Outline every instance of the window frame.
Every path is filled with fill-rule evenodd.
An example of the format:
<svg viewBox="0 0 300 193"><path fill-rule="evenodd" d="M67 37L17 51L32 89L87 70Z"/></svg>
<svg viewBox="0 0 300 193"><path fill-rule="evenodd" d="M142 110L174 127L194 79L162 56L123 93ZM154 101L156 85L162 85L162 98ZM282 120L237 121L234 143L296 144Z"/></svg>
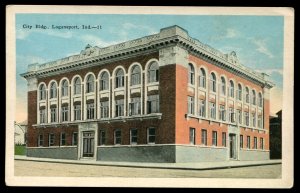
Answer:
<svg viewBox="0 0 300 193"><path fill-rule="evenodd" d="M148 95L147 98L147 114L158 113L160 112L160 98L158 94L156 95Z"/></svg>
<svg viewBox="0 0 300 193"><path fill-rule="evenodd" d="M131 128L130 131L130 145L137 145L138 143L138 132L137 128ZM135 133L137 134L133 135L133 131L137 132ZM133 138L136 138L136 140L134 143Z"/></svg>
<svg viewBox="0 0 300 193"><path fill-rule="evenodd" d="M217 137L218 139L217 135L217 131L212 131L212 146L218 147L216 146L218 146L218 142L217 139L218 141Z"/></svg>
<svg viewBox="0 0 300 193"><path fill-rule="evenodd" d="M72 135L72 146L77 146L78 144L78 132L73 132ZM75 144L75 142L76 142L76 143Z"/></svg>
<svg viewBox="0 0 300 193"><path fill-rule="evenodd" d="M201 144L207 146L207 130L205 129L201 129Z"/></svg>
<svg viewBox="0 0 300 193"><path fill-rule="evenodd" d="M190 127L189 130L189 139L190 145L196 145L196 132L195 128Z"/></svg>
<svg viewBox="0 0 300 193"><path fill-rule="evenodd" d="M152 83L159 82L159 66L158 62L154 61L152 62L151 62L147 70L147 78L148 83Z"/></svg>
<svg viewBox="0 0 300 193"><path fill-rule="evenodd" d="M60 135L60 146L66 146L66 133L65 132L61 132ZM64 134L64 139L63 137Z"/></svg>
<svg viewBox="0 0 300 193"><path fill-rule="evenodd" d="M114 134L114 145L121 145L122 143L122 133L121 129L115 129ZM121 133L120 134L120 136L117 136L117 132Z"/></svg>
<svg viewBox="0 0 300 193"><path fill-rule="evenodd" d="M38 147L43 147L44 145L44 135L43 134L39 134L38 139Z"/></svg>
<svg viewBox="0 0 300 193"><path fill-rule="evenodd" d="M148 127L147 130L147 144L155 144L156 142L156 128L154 127ZM154 131L154 135L152 134L150 134L150 130L153 129ZM154 142L151 140L150 142L150 137L154 137Z"/></svg>
<svg viewBox="0 0 300 193"><path fill-rule="evenodd" d="M95 119L95 103L90 103L86 104L86 119L89 120Z"/></svg>
<svg viewBox="0 0 300 193"><path fill-rule="evenodd" d="M227 133L226 132L222 132L222 145L223 147L227 147Z"/></svg>
<svg viewBox="0 0 300 193"><path fill-rule="evenodd" d="M189 84L194 85L195 83L195 70L193 64L189 63L188 66L188 82Z"/></svg>
<svg viewBox="0 0 300 193"><path fill-rule="evenodd" d="M67 80L65 78L62 82L61 87L61 96L63 97L67 97L68 95L68 91L69 85Z"/></svg>
<svg viewBox="0 0 300 193"><path fill-rule="evenodd" d="M78 77L76 77L74 81L74 92L73 90L74 93L72 94L77 95L81 94L81 79Z"/></svg>
<svg viewBox="0 0 300 193"><path fill-rule="evenodd" d="M131 81L130 79L130 85L132 86L136 85L140 85L141 83L141 69L139 65L134 65L132 68L130 77Z"/></svg>
<svg viewBox="0 0 300 193"><path fill-rule="evenodd" d="M49 136L48 141L48 145L49 147L54 146L55 146L55 137L54 133L49 133L49 134L48 138ZM53 136L53 139L50 138Z"/></svg>

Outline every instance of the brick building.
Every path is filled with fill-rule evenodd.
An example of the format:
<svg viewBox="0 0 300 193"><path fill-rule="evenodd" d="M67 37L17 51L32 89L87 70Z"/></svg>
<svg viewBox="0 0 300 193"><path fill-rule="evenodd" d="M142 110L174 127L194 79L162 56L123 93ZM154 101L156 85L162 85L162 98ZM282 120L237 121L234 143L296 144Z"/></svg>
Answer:
<svg viewBox="0 0 300 193"><path fill-rule="evenodd" d="M269 90L273 85L266 74L256 72L240 64L235 52L224 54L208 46L189 36L187 31L178 26L171 26L160 30L160 33L103 48L88 46L78 54L44 64L33 64L28 66L28 71L22 75L28 82L28 133L27 156L34 157L43 157L67 159L89 159L111 161L169 162L185 162L233 160L258 160L269 159Z"/></svg>

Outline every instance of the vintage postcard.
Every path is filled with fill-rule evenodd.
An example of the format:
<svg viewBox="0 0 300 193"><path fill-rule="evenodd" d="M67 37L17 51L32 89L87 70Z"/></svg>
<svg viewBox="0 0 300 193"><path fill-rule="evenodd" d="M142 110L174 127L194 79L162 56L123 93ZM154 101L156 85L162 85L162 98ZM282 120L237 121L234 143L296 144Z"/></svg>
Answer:
<svg viewBox="0 0 300 193"><path fill-rule="evenodd" d="M6 185L13 186L153 187L291 188L293 184L293 140L294 10L290 8L155 7L101 6L12 6L7 6L6 39L6 81L7 110L6 115Z"/></svg>

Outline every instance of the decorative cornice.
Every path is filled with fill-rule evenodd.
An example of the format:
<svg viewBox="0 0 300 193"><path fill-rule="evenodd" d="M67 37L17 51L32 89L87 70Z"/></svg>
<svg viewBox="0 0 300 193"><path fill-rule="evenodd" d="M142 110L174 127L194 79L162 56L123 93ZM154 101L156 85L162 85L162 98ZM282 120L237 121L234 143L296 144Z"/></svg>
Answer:
<svg viewBox="0 0 300 193"><path fill-rule="evenodd" d="M205 59L215 64L241 76L241 75L251 80L267 86L271 88L274 84L265 79L265 74L256 72L253 70L242 65L239 61L234 51L229 54L225 54L207 45L202 43L198 40L190 37L185 29L175 25L173 26L161 29L160 33L132 40L103 48L87 46L79 53L81 54L71 56L54 61L42 64L32 64L28 66L28 72L21 74L24 78L33 77L42 77L80 69L103 64L109 62L120 60L134 56L148 53L158 51L163 48L179 45L178 46L186 50L191 54Z"/></svg>

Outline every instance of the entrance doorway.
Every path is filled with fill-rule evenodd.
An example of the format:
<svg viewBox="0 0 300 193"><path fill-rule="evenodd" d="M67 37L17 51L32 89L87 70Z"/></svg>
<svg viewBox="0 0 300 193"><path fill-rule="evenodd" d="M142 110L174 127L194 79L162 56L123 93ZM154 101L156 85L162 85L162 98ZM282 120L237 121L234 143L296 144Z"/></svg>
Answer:
<svg viewBox="0 0 300 193"><path fill-rule="evenodd" d="M236 148L237 150L236 145L236 135L234 134L229 134L229 141L230 159L237 159L236 152Z"/></svg>
<svg viewBox="0 0 300 193"><path fill-rule="evenodd" d="M82 157L94 157L94 141L95 133L92 131L88 131L90 132L83 132L82 141L83 152Z"/></svg>

